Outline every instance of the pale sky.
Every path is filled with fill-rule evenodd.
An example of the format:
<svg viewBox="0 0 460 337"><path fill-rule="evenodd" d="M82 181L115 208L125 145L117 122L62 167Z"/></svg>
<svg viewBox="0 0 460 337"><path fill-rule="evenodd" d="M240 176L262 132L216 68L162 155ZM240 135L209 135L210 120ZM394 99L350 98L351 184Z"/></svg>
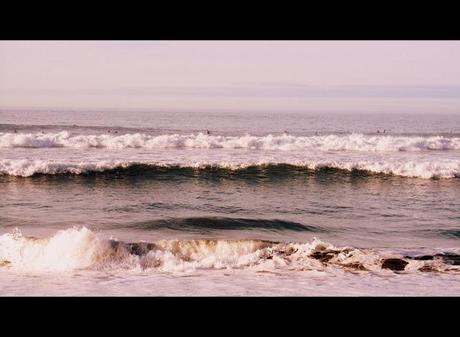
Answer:
<svg viewBox="0 0 460 337"><path fill-rule="evenodd" d="M460 113L460 41L0 41L0 108L133 109L172 110L282 111L417 112L449 112Z"/></svg>

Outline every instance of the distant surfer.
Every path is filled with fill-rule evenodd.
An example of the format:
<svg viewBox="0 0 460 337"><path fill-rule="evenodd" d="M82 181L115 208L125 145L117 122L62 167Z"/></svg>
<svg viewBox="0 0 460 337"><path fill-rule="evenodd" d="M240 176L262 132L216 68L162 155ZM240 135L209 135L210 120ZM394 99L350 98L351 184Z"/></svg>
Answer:
<svg viewBox="0 0 460 337"><path fill-rule="evenodd" d="M14 133L17 133L17 129L14 129Z"/></svg>
<svg viewBox="0 0 460 337"><path fill-rule="evenodd" d="M209 135L211 134L209 130L206 130L206 134Z"/></svg>

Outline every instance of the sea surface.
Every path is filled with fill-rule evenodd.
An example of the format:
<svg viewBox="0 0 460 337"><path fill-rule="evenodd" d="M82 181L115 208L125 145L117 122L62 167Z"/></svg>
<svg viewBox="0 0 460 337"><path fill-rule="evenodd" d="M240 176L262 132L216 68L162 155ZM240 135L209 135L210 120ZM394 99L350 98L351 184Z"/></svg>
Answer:
<svg viewBox="0 0 460 337"><path fill-rule="evenodd" d="M262 113L127 111L18 111L0 110L0 295L307 295L312 296L385 295L460 295L460 114L375 114Z"/></svg>

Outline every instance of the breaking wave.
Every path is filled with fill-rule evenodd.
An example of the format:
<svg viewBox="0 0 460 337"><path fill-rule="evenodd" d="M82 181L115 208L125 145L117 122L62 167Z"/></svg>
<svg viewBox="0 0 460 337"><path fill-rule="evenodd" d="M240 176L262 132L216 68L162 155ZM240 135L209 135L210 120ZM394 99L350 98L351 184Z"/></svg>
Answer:
<svg viewBox="0 0 460 337"><path fill-rule="evenodd" d="M57 147L74 148L97 148L114 149L137 148L153 149L176 148L223 149L275 150L284 151L296 150L307 151L355 151L378 152L443 150L460 150L460 138L456 137L432 136L427 137L415 136L368 135L360 134L304 136L295 136L287 134L279 135L253 136L249 135L239 136L208 135L203 133L183 135L178 134L152 135L138 133L115 135L111 134L87 135L73 134L67 131L55 133L0 133L0 147L9 148L53 148Z"/></svg>
<svg viewBox="0 0 460 337"><path fill-rule="evenodd" d="M460 255L453 253L444 253L421 256L404 256L367 249L361 249L349 247L337 247L317 239L310 243L297 243L254 240L161 240L153 242L126 243L113 239L102 239L85 227L74 227L69 229L59 231L53 236L42 239L26 237L18 230L0 236L0 268L29 272L70 271L80 269L125 269L145 271L178 272L192 272L198 270L221 269L242 269L260 272L316 271L325 272L345 271L400 272L460 272Z"/></svg>
<svg viewBox="0 0 460 337"><path fill-rule="evenodd" d="M75 175L110 174L145 177L153 177L165 174L169 176L182 175L211 174L221 178L229 177L236 178L267 176L274 176L281 177L285 175L317 173L330 173L331 171L356 172L363 174L381 174L430 179L431 178L460 178L460 160L425 160L421 159L416 161L394 159L385 161L363 160L307 160L303 161L295 160L284 162L235 162L209 163L203 162L165 163L142 161L103 160L99 161L78 162L34 159L0 159L0 175L27 177L38 175L49 175L70 174Z"/></svg>

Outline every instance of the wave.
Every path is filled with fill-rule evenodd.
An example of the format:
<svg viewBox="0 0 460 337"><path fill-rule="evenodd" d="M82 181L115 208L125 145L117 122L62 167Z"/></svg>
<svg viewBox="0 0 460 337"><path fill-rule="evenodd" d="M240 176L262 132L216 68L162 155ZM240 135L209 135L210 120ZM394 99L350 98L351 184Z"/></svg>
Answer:
<svg viewBox="0 0 460 337"><path fill-rule="evenodd" d="M67 131L55 133L0 133L0 147L7 148L90 148L119 149L134 148L157 149L177 148L216 149L236 149L286 151L351 151L380 152L442 150L460 150L460 138L456 137L432 136L425 137L419 136L402 136L353 134L343 135L297 136L287 134L279 135L253 136L249 135L239 136L208 135L203 133L183 135L177 134L151 135L140 133L130 133L118 135L109 134L89 135L83 135L73 134Z"/></svg>
<svg viewBox="0 0 460 337"><path fill-rule="evenodd" d="M175 218L146 221L136 223L129 226L130 228L147 229L168 229L184 231L185 230L199 230L201 234L205 229L214 230L236 230L259 229L275 231L289 230L294 231L301 231L320 232L325 231L318 227L306 225L300 223L275 219L259 219L239 218L217 217L191 217L189 218Z"/></svg>
<svg viewBox="0 0 460 337"><path fill-rule="evenodd" d="M303 161L295 160L283 162L227 162L215 163L197 162L175 163L164 163L144 161L104 160L99 161L77 162L31 159L0 159L0 175L6 175L24 177L28 177L36 175L93 175L97 174L112 175L121 175L142 177L177 176L196 176L201 174L205 177L214 176L218 178L225 178L290 177L294 174L302 174L339 172L358 173L363 175L370 174L380 174L429 179L434 178L460 178L460 160L391 160L384 161L362 160L309 160Z"/></svg>
<svg viewBox="0 0 460 337"><path fill-rule="evenodd" d="M311 270L326 272L346 271L397 272L425 272L429 271L446 272L460 272L460 255L452 252L421 256L404 256L367 249L361 249L350 247L336 247L329 243L316 239L310 243L298 243L255 240L162 240L151 242L126 243L115 239L102 239L86 227L74 227L65 230L61 230L51 237L40 239L25 236L18 230L0 236L0 268L29 272L70 271L80 269L125 269L145 271L178 272L192 272L198 270L221 269L244 269L259 272L307 271Z"/></svg>
<svg viewBox="0 0 460 337"><path fill-rule="evenodd" d="M438 230L430 230L430 232L434 232L436 234L440 234L447 237L460 239L460 229L440 229L442 230L436 229Z"/></svg>

